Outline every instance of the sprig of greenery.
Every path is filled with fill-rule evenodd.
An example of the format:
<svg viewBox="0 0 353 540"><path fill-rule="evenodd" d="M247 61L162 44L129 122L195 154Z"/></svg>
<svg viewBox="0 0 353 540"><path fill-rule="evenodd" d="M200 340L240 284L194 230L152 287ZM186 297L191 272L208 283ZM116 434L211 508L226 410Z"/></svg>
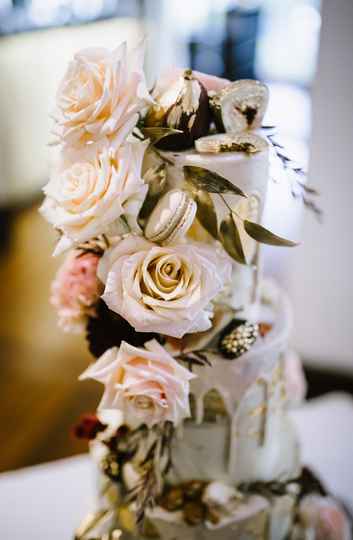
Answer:
<svg viewBox="0 0 353 540"><path fill-rule="evenodd" d="M248 195L240 188L218 174L202 167L184 166L184 176L186 185L197 204L201 204L197 214L198 219L203 226L212 236L220 241L227 252L235 261L241 264L251 264L251 261L247 261L243 246L239 229L239 221L241 222L245 233L256 241L260 243L276 246L294 247L297 243L281 237L273 233L261 225L242 217L227 201L225 197L226 194L237 195L248 199ZM210 193L219 196L229 211L227 218L223 220L218 231L217 215Z"/></svg>
<svg viewBox="0 0 353 540"><path fill-rule="evenodd" d="M317 204L314 198L319 196L319 192L311 186L308 186L305 181L302 180L306 178L306 173L302 167L296 165L295 161L290 158L285 152L284 146L279 143L275 138L275 133L269 133L267 137L274 150L277 157L281 162L284 170L293 174L291 176L291 193L293 198L301 200L304 205L308 210L312 211L319 221L321 221L323 216L323 211ZM270 126L269 127L265 127L265 129L271 129L274 127Z"/></svg>
<svg viewBox="0 0 353 540"><path fill-rule="evenodd" d="M172 422L166 422L162 425L157 425L152 429L155 433L156 439L149 449L144 459L140 464L141 478L135 487L127 493L127 502L135 502L136 522L139 528L143 526L146 510L153 507L156 499L161 492L163 484L163 477L168 471L171 466L171 446L174 433L174 428Z"/></svg>
<svg viewBox="0 0 353 540"><path fill-rule="evenodd" d="M192 371L193 366L207 366L212 367L212 364L208 358L206 353L217 353L217 351L209 349L200 349L185 353L181 353L174 358L180 361L188 363L188 370Z"/></svg>

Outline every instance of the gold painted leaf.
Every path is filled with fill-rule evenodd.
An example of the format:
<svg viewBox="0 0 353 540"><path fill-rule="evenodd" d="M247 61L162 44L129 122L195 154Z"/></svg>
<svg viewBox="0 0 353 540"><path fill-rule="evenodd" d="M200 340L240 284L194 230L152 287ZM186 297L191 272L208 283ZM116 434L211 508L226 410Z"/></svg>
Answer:
<svg viewBox="0 0 353 540"><path fill-rule="evenodd" d="M143 134L143 135L151 140L152 144L157 144L161 140L168 136L178 134L182 134L182 131L177 129L165 127L141 127L140 130Z"/></svg>
<svg viewBox="0 0 353 540"><path fill-rule="evenodd" d="M221 223L220 232L220 239L222 244L224 248L231 257L237 262L241 264L247 264L246 258L244 252L241 241L240 235L237 227L232 217L232 214L228 214L230 215Z"/></svg>
<svg viewBox="0 0 353 540"><path fill-rule="evenodd" d="M206 229L208 233L216 239L218 239L218 226L216 213L213 202L211 197L208 192L203 191L199 190L193 193L194 200L197 204L197 211L196 216L202 226Z"/></svg>
<svg viewBox="0 0 353 540"><path fill-rule="evenodd" d="M145 220L147 220L147 219L152 212L157 203L159 199L159 195L152 195L148 193L147 194L143 204L140 210L138 217L138 221L139 225L143 228Z"/></svg>
<svg viewBox="0 0 353 540"><path fill-rule="evenodd" d="M149 168L145 173L143 177L144 182L148 185L149 189L148 193L150 196L155 195L159 195L164 189L166 184L167 178L167 172L165 163L161 163Z"/></svg>
<svg viewBox="0 0 353 540"><path fill-rule="evenodd" d="M205 168L194 166L184 166L183 168L186 181L190 183L199 190L203 190L212 193L232 193L244 197L248 197L241 189L234 185L228 180L220 175Z"/></svg>
<svg viewBox="0 0 353 540"><path fill-rule="evenodd" d="M142 228L145 221L149 216L156 205L159 199L165 191L167 177L166 166L164 163L162 163L148 169L145 173L143 177L144 182L148 185L148 191L141 208L138 217L138 222Z"/></svg>
<svg viewBox="0 0 353 540"><path fill-rule="evenodd" d="M247 234L258 242L270 245L277 246L293 247L299 244L298 243L281 237L273 233L259 224L252 222L248 220L244 220L244 227Z"/></svg>

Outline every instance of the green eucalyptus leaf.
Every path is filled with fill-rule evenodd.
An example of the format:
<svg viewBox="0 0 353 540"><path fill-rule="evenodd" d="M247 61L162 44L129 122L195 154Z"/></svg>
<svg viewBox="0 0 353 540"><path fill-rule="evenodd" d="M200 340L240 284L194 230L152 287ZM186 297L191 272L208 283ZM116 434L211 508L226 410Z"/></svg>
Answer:
<svg viewBox="0 0 353 540"><path fill-rule="evenodd" d="M180 130L172 128L164 127L142 127L140 129L144 136L150 139L152 143L152 144L156 144L161 140L168 136L177 134L181 134L184 133Z"/></svg>
<svg viewBox="0 0 353 540"><path fill-rule="evenodd" d="M252 222L248 220L244 220L244 226L245 230L250 237L261 243L276 246L295 247L298 243L281 237L273 233L259 224Z"/></svg>
<svg viewBox="0 0 353 540"><path fill-rule="evenodd" d="M224 248L231 257L237 262L241 264L247 264L247 263L240 236L238 229L232 217L232 214L228 214L230 215L221 223L220 232L220 239L222 244Z"/></svg>
<svg viewBox="0 0 353 540"><path fill-rule="evenodd" d="M184 166L183 168L186 181L190 183L199 190L203 190L210 193L230 193L244 197L248 197L242 190L220 175L205 168L194 166Z"/></svg>
<svg viewBox="0 0 353 540"><path fill-rule="evenodd" d="M198 190L198 191L193 193L193 197L197 205L197 211L196 216L202 226L206 229L208 233L216 239L218 239L218 228L216 212L214 206L211 196L205 191Z"/></svg>

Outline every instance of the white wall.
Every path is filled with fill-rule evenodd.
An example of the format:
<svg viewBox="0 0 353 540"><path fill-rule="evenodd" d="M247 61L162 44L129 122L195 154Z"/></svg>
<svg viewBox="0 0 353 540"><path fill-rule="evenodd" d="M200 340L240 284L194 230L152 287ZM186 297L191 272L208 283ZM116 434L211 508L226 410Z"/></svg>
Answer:
<svg viewBox="0 0 353 540"><path fill-rule="evenodd" d="M353 0L323 0L322 11L323 18L318 72L313 93L313 127L309 181L318 186L322 193L321 203L325 212L324 225L317 225L310 216L306 216L304 224L303 245L290 253L288 260L288 289L294 304L296 328L294 339L303 356L311 362L341 367L353 371L353 167L353 71L352 67L353 41Z"/></svg>

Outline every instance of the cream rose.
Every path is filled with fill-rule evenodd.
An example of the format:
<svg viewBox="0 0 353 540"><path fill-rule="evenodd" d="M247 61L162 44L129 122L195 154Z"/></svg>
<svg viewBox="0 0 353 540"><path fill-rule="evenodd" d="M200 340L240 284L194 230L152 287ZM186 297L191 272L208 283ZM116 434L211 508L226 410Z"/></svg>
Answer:
<svg viewBox="0 0 353 540"><path fill-rule="evenodd" d="M105 290L102 297L110 309L120 314L139 332L157 332L170 336L179 338L188 333L204 331L211 327L212 307L211 302L230 280L232 267L229 257L220 249L199 243L182 244L170 246L159 246L141 237L129 235L104 254L99 264L98 275L105 285Z"/></svg>
<svg viewBox="0 0 353 540"><path fill-rule="evenodd" d="M112 51L102 48L91 48L82 50L76 54L59 86L56 99L56 109L53 115L56 122L54 132L64 144L76 147L106 139L118 146L123 142L136 124L138 119L138 112L152 101L147 89L143 70L144 52L144 43L140 44L135 50L128 53L126 43L122 43L118 48Z"/></svg>
<svg viewBox="0 0 353 540"><path fill-rule="evenodd" d="M143 202L147 189L141 177L141 169L146 143L132 142L124 145L115 150L111 148L104 148L100 151L94 148L79 152L64 152L48 183L44 188L44 192L47 196L41 208L41 212L49 222L62 232L63 236L54 253L57 254L64 249L85 241L105 232L123 214L133 222Z"/></svg>
<svg viewBox="0 0 353 540"><path fill-rule="evenodd" d="M155 339L146 343L144 348L136 348L123 341L119 349L115 347L106 351L101 357L80 376L80 380L89 379L94 379L106 385L99 409L118 409L123 413L125 422L136 424L146 423L149 427L161 421L170 421L177 425L185 418L190 416L189 397L189 381L196 376L179 364Z"/></svg>

